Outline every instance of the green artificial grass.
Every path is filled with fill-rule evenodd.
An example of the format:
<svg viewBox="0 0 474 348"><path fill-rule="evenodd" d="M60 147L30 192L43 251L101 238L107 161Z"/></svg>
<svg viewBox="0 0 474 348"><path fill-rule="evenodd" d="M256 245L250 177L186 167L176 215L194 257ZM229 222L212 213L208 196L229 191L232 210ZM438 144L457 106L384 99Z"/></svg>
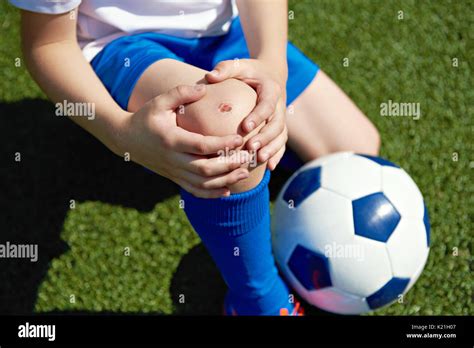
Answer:
<svg viewBox="0 0 474 348"><path fill-rule="evenodd" d="M20 57L18 12L2 0L0 4L0 104L2 144L0 152L5 167L1 169L1 183L5 188L0 200L2 230L11 240L32 239L40 244L41 266L25 264L16 265L17 269L3 269L0 312L111 312L177 314L220 314L225 288L216 270L181 209L177 188L170 183L114 156L95 140L68 121L51 117L52 106L28 75L24 65L15 67L15 59ZM424 195L430 213L432 229L431 250L425 270L412 290L407 293L403 303L395 303L372 314L379 315L473 315L471 262L472 258L472 124L474 93L472 87L473 30L472 25L473 3L469 1L427 1L311 0L291 2L290 39L329 74L351 97L378 127L383 141L381 155L402 166L414 178ZM421 103L421 118L417 121L407 117L380 117L380 103L389 101ZM271 188L273 197L285 179L285 175L276 173ZM22 163L13 163L13 153L22 152ZM325 314L311 308L309 314ZM453 66L453 58L458 59L458 67ZM349 59L349 66L344 66L345 57ZM72 198L75 204L74 209L70 208Z"/></svg>

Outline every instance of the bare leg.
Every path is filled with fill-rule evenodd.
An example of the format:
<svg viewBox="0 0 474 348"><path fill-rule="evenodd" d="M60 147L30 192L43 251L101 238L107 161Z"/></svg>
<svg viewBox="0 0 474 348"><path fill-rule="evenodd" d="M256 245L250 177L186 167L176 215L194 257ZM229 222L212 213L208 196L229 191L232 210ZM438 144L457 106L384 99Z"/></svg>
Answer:
<svg viewBox="0 0 474 348"><path fill-rule="evenodd" d="M375 127L350 99L323 71L319 71L316 77L303 93L292 103L294 112L288 114L287 123L289 134L289 145L305 162L329 153L340 151L352 151L374 155L378 154L380 143L379 135Z"/></svg>
<svg viewBox="0 0 474 348"><path fill-rule="evenodd" d="M207 86L206 96L194 103L185 106L183 114L178 111L177 121L179 126L193 132L208 135L225 135L238 133L243 135L240 123L250 112L256 104L256 92L246 84L238 80L230 79L225 81ZM176 60L164 59L153 64L142 74L133 91L128 106L128 110L133 112L141 108L143 104L155 97L179 85L193 85L199 83L206 84L204 76L207 71ZM228 188L233 192L241 192L246 191L258 185L262 178L266 167L266 163L250 169L250 177L236 183ZM243 139L247 139L259 130L258 128Z"/></svg>

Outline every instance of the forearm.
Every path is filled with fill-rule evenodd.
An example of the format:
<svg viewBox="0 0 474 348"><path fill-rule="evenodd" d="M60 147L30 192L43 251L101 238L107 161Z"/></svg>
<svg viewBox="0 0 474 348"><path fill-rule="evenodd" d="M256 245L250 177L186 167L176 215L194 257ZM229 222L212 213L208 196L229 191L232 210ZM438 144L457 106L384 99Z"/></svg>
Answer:
<svg viewBox="0 0 474 348"><path fill-rule="evenodd" d="M75 115L69 117L75 122L93 135L114 152L119 153L116 142L120 121L124 119L126 112L120 108L112 98L83 56L81 51L76 42L67 40L31 47L24 47L24 54L30 73L42 89L53 102L84 103L93 103L95 113L94 117L82 117Z"/></svg>
<svg viewBox="0 0 474 348"><path fill-rule="evenodd" d="M287 38L287 26L288 22L287 11L287 0L238 0L237 5L239 10L240 18L251 58L262 60L271 65L274 70L275 68L285 81L287 76L287 62L286 58Z"/></svg>

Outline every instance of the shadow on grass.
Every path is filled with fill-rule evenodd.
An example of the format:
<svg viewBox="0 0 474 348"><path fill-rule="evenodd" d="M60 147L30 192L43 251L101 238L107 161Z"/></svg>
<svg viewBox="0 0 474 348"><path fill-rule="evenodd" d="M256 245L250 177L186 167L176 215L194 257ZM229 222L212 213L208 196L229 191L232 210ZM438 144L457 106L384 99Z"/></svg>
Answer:
<svg viewBox="0 0 474 348"><path fill-rule="evenodd" d="M178 193L178 188L167 180L149 172L134 163L125 161L108 150L98 141L68 119L54 116L54 105L48 101L34 99L11 103L0 103L0 164L0 244L38 244L38 262L31 262L27 259L0 259L0 314L28 314L32 312L36 301L38 288L48 269L49 262L68 250L68 245L60 239L62 226L72 198L77 202L90 201L99 201L145 211L149 211L160 201ZM22 161L16 162L15 157L19 153Z"/></svg>
<svg viewBox="0 0 474 348"><path fill-rule="evenodd" d="M97 140L68 119L55 116L53 103L37 99L10 103L0 103L0 244L37 244L39 257L37 263L26 259L10 259L0 258L0 314L32 314L37 297L38 288L46 275L50 261L68 251L68 246L59 236L72 199L77 202L98 201L134 208L141 211L150 211L157 203L178 193L177 187L169 181L113 154ZM178 315L221 315L226 287L210 256L202 244L192 249L182 259L172 281L171 294ZM270 186L271 196L274 200L279 190L289 176L288 172L278 171L273 174ZM50 314L94 314L88 311L80 312L65 312L57 311ZM185 294L184 303L180 302L180 294ZM21 156L20 161L16 161L16 155ZM106 312L96 314L115 314Z"/></svg>
<svg viewBox="0 0 474 348"><path fill-rule="evenodd" d="M173 277L170 290L176 315L222 315L223 311L223 303L226 291L226 286L218 270L203 244L199 244L193 248L182 258L178 267Z"/></svg>
<svg viewBox="0 0 474 348"><path fill-rule="evenodd" d="M222 315L224 299L226 292L226 286L211 258L207 252L203 244L199 244L188 252L182 259L173 277L170 290L175 310L173 315ZM305 311L306 315L333 315L333 314L320 310L299 299Z"/></svg>

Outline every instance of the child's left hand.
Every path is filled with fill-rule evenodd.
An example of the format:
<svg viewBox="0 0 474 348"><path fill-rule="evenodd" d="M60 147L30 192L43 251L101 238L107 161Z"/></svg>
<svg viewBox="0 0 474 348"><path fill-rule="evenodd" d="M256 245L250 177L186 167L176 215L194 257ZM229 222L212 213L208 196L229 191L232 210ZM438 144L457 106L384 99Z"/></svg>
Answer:
<svg viewBox="0 0 474 348"><path fill-rule="evenodd" d="M287 132L285 115L286 111L286 95L285 91L287 72L272 68L268 65L256 59L243 59L239 60L233 60L223 61L216 65L213 71L206 74L206 80L210 83L215 83L230 78L238 79L246 83L255 89L258 95L257 104L253 110L243 121L243 129L247 132L249 132L265 121L266 125L261 129L259 133L248 140L248 149L258 151L258 161L263 162L268 161L268 168L273 171L285 152L285 145L288 138Z"/></svg>

